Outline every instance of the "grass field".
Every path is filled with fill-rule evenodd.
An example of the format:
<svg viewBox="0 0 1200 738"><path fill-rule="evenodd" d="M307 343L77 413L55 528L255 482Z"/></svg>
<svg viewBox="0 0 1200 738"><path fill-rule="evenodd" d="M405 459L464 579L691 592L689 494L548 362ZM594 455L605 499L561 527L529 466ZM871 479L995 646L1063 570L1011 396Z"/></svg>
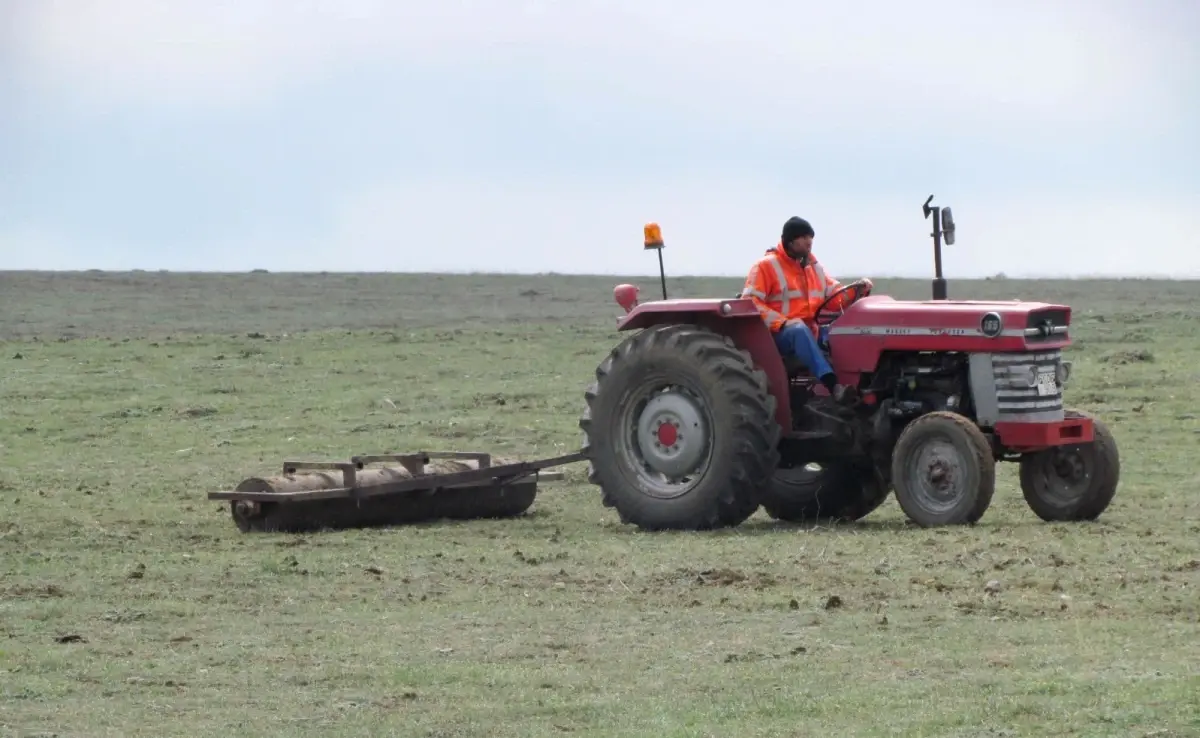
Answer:
<svg viewBox="0 0 1200 738"><path fill-rule="evenodd" d="M1200 283L1135 281L1082 282L954 281L951 296L1050 299L1075 306L1073 404L1106 418L1122 447L1122 484L1112 508L1094 525L1047 525L1024 507L1012 467L1004 466L995 502L978 527L925 531L907 526L894 501L857 525L812 529L776 524L760 513L737 530L702 534L644 534L619 524L575 464L563 483L547 485L525 519L302 535L242 535L208 492L274 469L283 459L431 448L481 449L535 458L577 450L583 389L617 336L610 278L369 275L6 274L0 281L0 735L115 736L1061 736L1200 736L1200 371ZM741 280L676 280L669 284L675 295L731 295ZM879 290L902 298L928 295L927 281L879 281ZM654 278L637 280L653 296Z"/></svg>

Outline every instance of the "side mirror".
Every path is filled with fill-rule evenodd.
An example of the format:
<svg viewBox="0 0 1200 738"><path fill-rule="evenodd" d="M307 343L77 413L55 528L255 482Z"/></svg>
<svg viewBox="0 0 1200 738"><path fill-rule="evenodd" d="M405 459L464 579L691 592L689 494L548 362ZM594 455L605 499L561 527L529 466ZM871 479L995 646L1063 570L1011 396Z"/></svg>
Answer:
<svg viewBox="0 0 1200 738"><path fill-rule="evenodd" d="M941 218L944 241L945 245L953 245L955 242L955 226L950 206L941 208Z"/></svg>

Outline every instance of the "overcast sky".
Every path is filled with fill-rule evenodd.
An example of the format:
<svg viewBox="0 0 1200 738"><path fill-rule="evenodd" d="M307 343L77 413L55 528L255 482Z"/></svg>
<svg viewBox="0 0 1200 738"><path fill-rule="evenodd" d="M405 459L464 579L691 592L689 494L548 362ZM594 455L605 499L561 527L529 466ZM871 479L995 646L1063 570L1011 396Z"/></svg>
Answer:
<svg viewBox="0 0 1200 738"><path fill-rule="evenodd" d="M1200 4L1192 0L867 0L835 2L737 0L0 0L0 269L64 269L492 271L653 274L657 262L640 248L643 223L662 224L670 274L740 274L776 240L785 218L800 214L816 226L815 252L835 275L930 276L933 263L921 203L931 193L955 210L959 241L945 253L947 276L1133 274L1200 276Z"/></svg>

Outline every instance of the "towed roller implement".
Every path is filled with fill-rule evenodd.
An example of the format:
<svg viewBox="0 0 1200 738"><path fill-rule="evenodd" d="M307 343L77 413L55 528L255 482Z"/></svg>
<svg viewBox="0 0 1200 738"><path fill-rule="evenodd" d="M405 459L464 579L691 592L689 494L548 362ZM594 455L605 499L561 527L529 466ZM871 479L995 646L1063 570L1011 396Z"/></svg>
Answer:
<svg viewBox="0 0 1200 738"><path fill-rule="evenodd" d="M281 475L245 478L234 490L210 492L208 499L229 501L232 518L242 532L294 532L392 525L447 519L511 518L525 513L536 499L539 482L562 480L562 472L545 470L584 459L580 453L533 461L504 460L481 452L420 452L416 453L356 456L345 462L317 461L285 461Z"/></svg>

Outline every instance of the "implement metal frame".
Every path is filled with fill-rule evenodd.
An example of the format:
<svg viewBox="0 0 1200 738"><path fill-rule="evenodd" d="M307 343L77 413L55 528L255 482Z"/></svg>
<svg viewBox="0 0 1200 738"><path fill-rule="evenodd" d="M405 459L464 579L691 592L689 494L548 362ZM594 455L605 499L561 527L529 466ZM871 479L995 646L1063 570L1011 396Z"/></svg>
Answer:
<svg viewBox="0 0 1200 738"><path fill-rule="evenodd" d="M291 476L302 470L341 471L343 480L341 487L290 492L273 492L226 490L208 493L208 499L257 502L296 502L335 499L360 499L414 492L430 493L445 488L465 488L510 483L532 477L539 481L561 480L562 472L547 472L543 470L584 460L585 456L579 452L546 459L493 466L490 454L482 452L460 452L448 451L405 454L365 455L352 457L349 462L309 461L288 461L283 464L283 476ZM365 468L369 463L396 462L414 475L409 479L357 487L357 471ZM446 474L428 474L424 468L434 459L476 460L480 468Z"/></svg>

